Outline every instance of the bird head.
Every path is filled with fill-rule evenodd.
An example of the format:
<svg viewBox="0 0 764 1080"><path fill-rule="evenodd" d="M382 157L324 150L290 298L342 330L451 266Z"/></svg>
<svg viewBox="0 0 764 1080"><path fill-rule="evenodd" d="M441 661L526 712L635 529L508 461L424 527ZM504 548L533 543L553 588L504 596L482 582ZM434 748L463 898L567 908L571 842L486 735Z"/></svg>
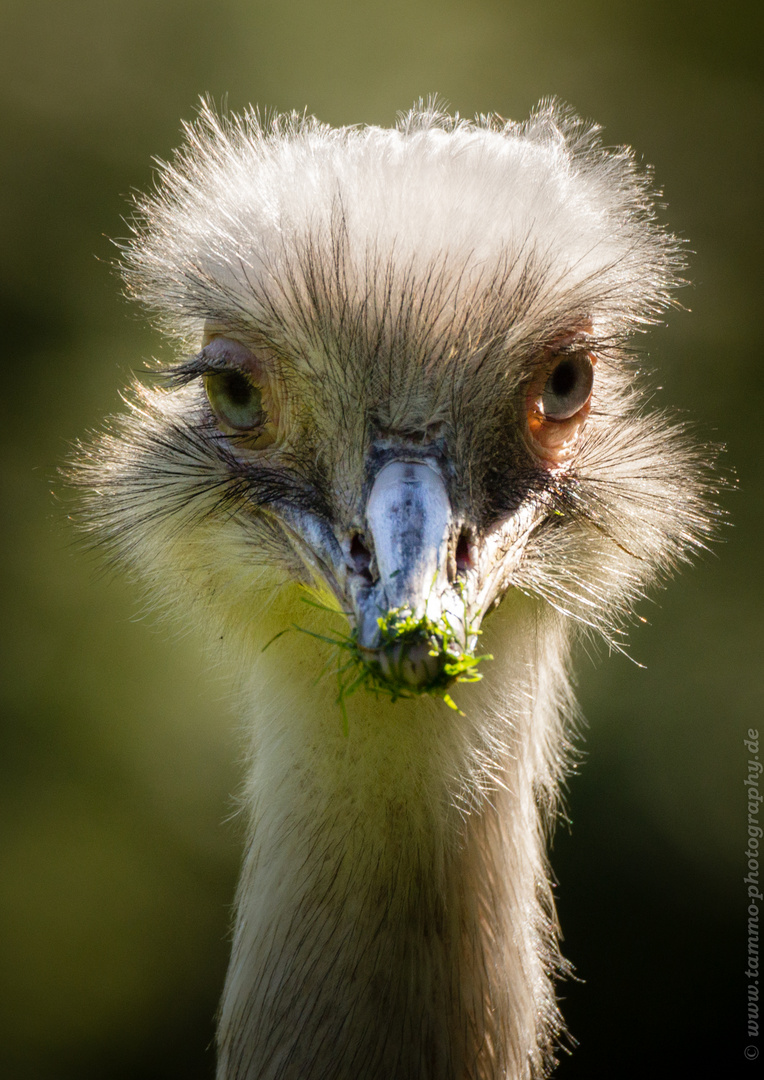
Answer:
<svg viewBox="0 0 764 1080"><path fill-rule="evenodd" d="M139 203L134 239L125 248L127 285L183 344L184 354L155 387L139 389L133 414L89 454L90 514L161 593L194 592L227 622L246 622L257 639L264 594L297 584L347 619L347 631L334 639L349 651L360 682L398 694L444 693L454 680L475 678L482 621L513 590L617 642L620 624L643 589L701 539L706 525L700 457L666 416L649 411L628 340L666 308L681 263L677 242L654 221L649 183L626 150L604 151L595 130L554 105L545 105L523 126L485 117L471 124L422 107L401 118L397 128L329 128L304 117L220 121L207 109L153 195Z"/></svg>
<svg viewBox="0 0 764 1080"><path fill-rule="evenodd" d="M374 310L361 310L362 332L353 344L333 340L282 349L280 358L253 333L233 333L225 324L206 325L202 351L171 373L175 381L195 380L198 423L225 454L229 470L270 492L252 500L251 514L282 540L287 571L345 613L349 623L348 648L370 684L399 694L444 690L452 680L476 679L475 651L483 615L501 600L521 560L527 539L549 515L551 492L560 485L591 406L595 363L589 321L536 351L531 364L508 370L493 311L489 325L469 325L470 341L448 341L448 355L432 355L436 343L418 342L419 356L395 325L387 328ZM412 293L399 296L395 321L412 318L411 306L426 298L426 284L415 284ZM465 328L449 326L449 336L461 336Z"/></svg>

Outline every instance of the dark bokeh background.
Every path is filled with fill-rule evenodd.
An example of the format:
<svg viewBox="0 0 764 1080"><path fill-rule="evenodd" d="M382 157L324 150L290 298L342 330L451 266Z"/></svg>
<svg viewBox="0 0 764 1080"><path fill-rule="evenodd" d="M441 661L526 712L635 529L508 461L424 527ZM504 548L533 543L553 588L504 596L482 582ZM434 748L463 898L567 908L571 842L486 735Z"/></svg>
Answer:
<svg viewBox="0 0 764 1080"><path fill-rule="evenodd" d="M580 1047L558 1068L560 1080L698 1075L702 1062L717 1076L742 1076L745 1044L744 731L761 725L761 309L756 302L762 261L760 5L678 0L615 3L604 0L394 0L388 3L286 0L4 0L0 243L4 340L1 501L8 542L0 566L6 636L1 653L4 713L0 747L0 1075L11 1080L196 1080L212 1077L212 1019L226 964L228 919L238 860L237 826L225 823L238 777L236 732L223 687L207 677L194 639L156 627L125 582L113 580L80 548L51 489L68 444L118 406L118 392L133 367L165 347L119 296L110 238L125 235L126 194L151 184L151 155L168 156L203 92L238 109L251 102L283 109L306 107L328 122L390 122L419 96L436 90L464 115L491 110L519 119L544 95L556 94L605 126L608 143L631 143L656 169L672 229L691 240L693 286L681 296L686 308L650 337L649 350L660 366L660 400L685 408L707 437L725 442L741 493L724 495L733 523L722 545L641 611L652 624L633 632L632 651L644 669L620 657L580 660L580 693L589 722L585 764L568 788L572 828L559 827L553 853L566 948L582 981L563 985L563 1008Z"/></svg>

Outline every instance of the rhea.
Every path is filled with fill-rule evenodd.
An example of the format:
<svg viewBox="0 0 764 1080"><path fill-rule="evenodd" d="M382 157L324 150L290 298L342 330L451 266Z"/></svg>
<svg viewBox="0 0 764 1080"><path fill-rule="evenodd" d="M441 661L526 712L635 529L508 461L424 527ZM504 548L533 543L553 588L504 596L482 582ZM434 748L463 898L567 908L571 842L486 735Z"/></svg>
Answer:
<svg viewBox="0 0 764 1080"><path fill-rule="evenodd" d="M124 261L128 286L178 342L178 361L135 389L130 410L84 450L78 468L91 528L145 584L158 606L202 627L216 662L227 662L252 737L242 801L248 825L230 964L220 1011L218 1080L526 1080L549 1070L562 1026L552 983L563 969L545 851L575 712L568 665L572 643L583 632L620 648L637 599L703 541L708 526L702 458L679 423L652 407L635 359L634 337L667 308L682 262L679 244L655 219L650 181L627 149L603 149L597 130L555 104L544 103L523 125L488 116L469 122L420 104L389 130L371 126L334 129L302 116L219 118L206 109L139 209Z"/></svg>

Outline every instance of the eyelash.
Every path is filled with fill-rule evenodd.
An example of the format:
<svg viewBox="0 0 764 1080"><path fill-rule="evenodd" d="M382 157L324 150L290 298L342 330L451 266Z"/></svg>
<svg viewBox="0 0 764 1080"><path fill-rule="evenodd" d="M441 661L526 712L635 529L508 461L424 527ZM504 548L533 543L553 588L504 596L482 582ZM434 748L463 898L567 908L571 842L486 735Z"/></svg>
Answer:
<svg viewBox="0 0 764 1080"><path fill-rule="evenodd" d="M201 358L203 354L166 370L162 375L173 388L179 388L188 385L196 380L201 380L206 374L219 373L231 370L238 370L224 365L213 365Z"/></svg>

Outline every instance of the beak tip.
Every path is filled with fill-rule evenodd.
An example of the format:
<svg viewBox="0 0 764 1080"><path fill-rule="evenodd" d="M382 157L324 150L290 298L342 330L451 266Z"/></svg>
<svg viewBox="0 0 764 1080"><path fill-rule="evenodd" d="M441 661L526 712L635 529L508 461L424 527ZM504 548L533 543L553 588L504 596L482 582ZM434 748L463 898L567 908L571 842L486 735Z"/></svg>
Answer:
<svg viewBox="0 0 764 1080"><path fill-rule="evenodd" d="M414 643L389 644L373 649L362 649L366 665L377 677L383 685L395 691L424 690L434 685L442 675L444 654L434 651L430 640L424 640Z"/></svg>

